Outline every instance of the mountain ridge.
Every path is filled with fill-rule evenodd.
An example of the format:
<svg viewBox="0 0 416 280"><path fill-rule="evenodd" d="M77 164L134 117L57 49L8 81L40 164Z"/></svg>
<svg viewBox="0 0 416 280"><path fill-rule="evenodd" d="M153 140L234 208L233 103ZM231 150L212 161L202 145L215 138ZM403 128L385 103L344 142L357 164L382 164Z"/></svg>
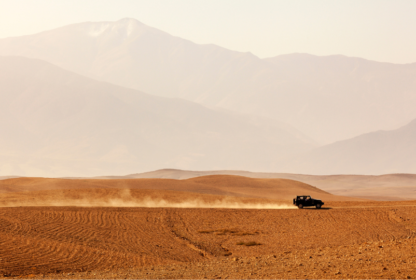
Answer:
<svg viewBox="0 0 416 280"><path fill-rule="evenodd" d="M381 130L364 134L359 136L320 147L312 151L298 157L288 162L287 168L293 170L298 170L303 173L312 174L370 174L377 175L391 173L414 173L416 169L416 132L416 118L406 125L394 130Z"/></svg>
<svg viewBox="0 0 416 280"><path fill-rule="evenodd" d="M210 107L220 108L240 113L272 119L289 124L321 144L327 144L357 136L364 133L381 129L394 129L415 118L416 93L416 64L405 65L378 63L363 59L335 56L318 57L299 54L262 59L252 54L233 51L211 44L197 44L146 25L133 19L125 19L117 22L81 23L62 27L38 34L4 39L0 39L0 55L16 55L42 59L79 74L158 96L183 98Z"/></svg>
<svg viewBox="0 0 416 280"><path fill-rule="evenodd" d="M24 176L89 176L112 173L122 174L129 170L134 171L169 166L175 167L198 166L202 168L213 168L217 166L234 166L271 169L287 156L305 149L309 149L314 146L278 123L264 126L239 115L213 110L187 100L154 96L135 90L95 80L62 69L48 62L21 57L0 57L0 128L4 136L0 138L0 153L2 160L0 167L0 175L17 174Z"/></svg>

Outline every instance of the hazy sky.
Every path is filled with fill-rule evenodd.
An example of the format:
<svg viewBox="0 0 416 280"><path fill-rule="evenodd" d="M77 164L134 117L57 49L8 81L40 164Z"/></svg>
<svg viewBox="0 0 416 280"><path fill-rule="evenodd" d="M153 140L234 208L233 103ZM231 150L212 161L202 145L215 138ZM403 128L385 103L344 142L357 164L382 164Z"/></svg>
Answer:
<svg viewBox="0 0 416 280"><path fill-rule="evenodd" d="M341 54L361 57L373 60L400 63L416 62L416 0L260 0L0 0L0 38L30 34L74 23L88 21L113 21L128 17L134 18L148 25L197 43L213 43L234 50L251 52L260 57L269 57L287 53L300 52L322 55Z"/></svg>

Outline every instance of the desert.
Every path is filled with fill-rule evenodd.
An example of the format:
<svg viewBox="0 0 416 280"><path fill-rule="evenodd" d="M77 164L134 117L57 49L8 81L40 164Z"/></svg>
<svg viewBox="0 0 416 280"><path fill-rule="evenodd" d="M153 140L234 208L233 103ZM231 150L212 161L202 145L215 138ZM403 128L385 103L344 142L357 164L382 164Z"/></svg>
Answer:
<svg viewBox="0 0 416 280"><path fill-rule="evenodd" d="M106 176L94 177L98 179L126 179L149 178L178 179L187 179L201 176L216 175L231 175L262 179L288 179L297 181L318 187L320 189L333 194L351 197L358 197L373 200L385 201L416 200L416 194L415 190L416 184L416 175L403 173L375 175L341 174L327 175L313 175L289 173L279 173L253 172L238 170L223 170L199 171L172 169L163 169L148 172L131 174L123 176Z"/></svg>
<svg viewBox="0 0 416 280"><path fill-rule="evenodd" d="M83 179L15 178L0 180L0 265L2 278L145 278L151 279L162 278L362 278L414 278L416 219L415 209L416 201L377 201L334 195L307 184L287 179L260 179L227 175L210 175L181 180L171 179ZM311 195L326 202L322 209L309 208L299 209L292 205L292 198L300 193Z"/></svg>
<svg viewBox="0 0 416 280"><path fill-rule="evenodd" d="M270 0L83 0L67 1L35 0L0 0L0 279L416 279L416 51L416 1L369 0L351 1L313 0L282 1Z"/></svg>

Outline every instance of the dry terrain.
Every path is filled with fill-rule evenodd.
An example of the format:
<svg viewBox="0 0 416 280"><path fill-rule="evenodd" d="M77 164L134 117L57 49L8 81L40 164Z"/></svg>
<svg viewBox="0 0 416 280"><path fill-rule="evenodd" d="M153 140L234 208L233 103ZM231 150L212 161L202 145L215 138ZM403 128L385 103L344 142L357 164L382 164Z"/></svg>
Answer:
<svg viewBox="0 0 416 280"><path fill-rule="evenodd" d="M135 174L124 176L113 176L99 177L110 179L133 178L154 178L177 179L187 179L201 176L214 175L234 175L255 178L271 179L276 178L296 180L313 186L336 195L359 197L382 201L391 200L416 200L416 174L396 174L374 175L312 175L281 173L269 173L242 171L223 170L211 171L193 171L173 169L163 169L150 172Z"/></svg>
<svg viewBox="0 0 416 280"><path fill-rule="evenodd" d="M231 175L262 179L287 179L294 180L308 184L335 195L363 198L372 200L385 201L416 200L416 174L396 174L374 175L312 175L281 173L269 173L242 171L225 170L209 171L193 171L173 169L163 169L154 171L123 176L105 176L95 177L95 179L171 179L184 180L201 176L218 175ZM0 180L10 178L12 177L0 177Z"/></svg>
<svg viewBox="0 0 416 280"><path fill-rule="evenodd" d="M292 180L286 179L267 179L249 178L240 176L220 175L211 175L184 180L166 179L120 179L116 180L100 179L81 179L77 180L71 179L28 178L18 178L3 180L0 181L0 193L26 192L51 190L92 189L119 189L142 190L164 190L216 195L221 195L239 197L260 198L291 201L296 194L308 194L312 196L318 196L323 199L328 200L352 200L352 198L339 197L307 184Z"/></svg>
<svg viewBox="0 0 416 280"><path fill-rule="evenodd" d="M0 277L16 278L234 278L415 278L416 248L416 201L382 202L335 196L305 184L283 179L254 179L235 176L209 176L185 180L150 179L100 180L84 180L24 178L2 180L0 184L0 253ZM326 202L323 209L297 209L290 205L291 201L286 198L299 191L312 193Z"/></svg>

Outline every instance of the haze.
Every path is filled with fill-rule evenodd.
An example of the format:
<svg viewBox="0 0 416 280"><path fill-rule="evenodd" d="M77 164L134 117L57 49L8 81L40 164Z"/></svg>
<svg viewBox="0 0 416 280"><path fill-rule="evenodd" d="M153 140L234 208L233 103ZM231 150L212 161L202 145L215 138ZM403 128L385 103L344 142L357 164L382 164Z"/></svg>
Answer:
<svg viewBox="0 0 416 280"><path fill-rule="evenodd" d="M414 173L416 169L416 66L414 55L415 25L409 11L416 7L414 2L364 1L320 1L314 2L244 1L202 2L125 1L119 5L114 2L40 1L2 1L5 9L1 9L0 52L0 176L43 176L47 177L124 175L166 168L194 170L242 170L260 172L282 172L312 174L365 174Z"/></svg>
<svg viewBox="0 0 416 280"><path fill-rule="evenodd" d="M408 0L395 1L387 0L346 1L338 0L318 0L314 1L302 0L287 1L283 0L260 0L256 1L238 0L179 0L175 1L165 0L64 0L60 1L48 0L0 0L0 38L27 35L78 22L95 21L115 21L125 17L134 18L148 25L167 32L173 35L203 44L215 44L233 50L252 53L262 58L296 52L323 55L340 54L384 62L401 63L409 63L416 62L416 38L415 33L416 19L414 15L416 8L416 1Z"/></svg>

